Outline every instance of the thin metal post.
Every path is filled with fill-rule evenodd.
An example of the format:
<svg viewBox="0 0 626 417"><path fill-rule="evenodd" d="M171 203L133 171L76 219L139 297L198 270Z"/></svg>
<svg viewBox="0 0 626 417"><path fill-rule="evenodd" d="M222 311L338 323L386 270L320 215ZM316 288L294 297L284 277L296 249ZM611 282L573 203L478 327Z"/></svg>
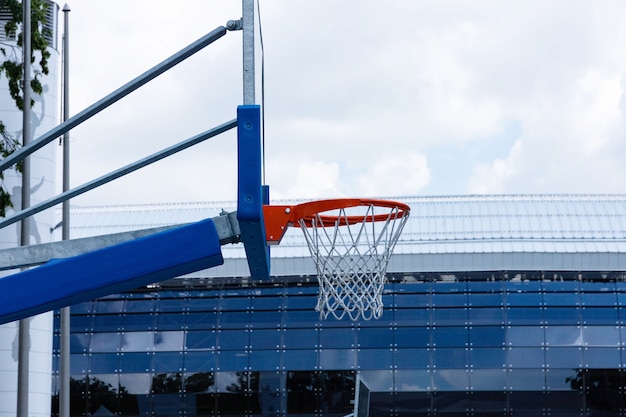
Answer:
<svg viewBox="0 0 626 417"><path fill-rule="evenodd" d="M23 113L22 142L23 146L27 146L32 138L31 125L31 43L31 7L30 0L23 0L23 7ZM29 365L30 343L30 318L19 320L18 353L17 417L28 417L29 387ZM30 174L30 158L25 158L23 162L21 199L22 203L22 210L30 206ZM21 221L20 246L28 246L30 238L30 217Z"/></svg>
<svg viewBox="0 0 626 417"><path fill-rule="evenodd" d="M70 417L70 307L65 307L60 309L60 348L59 371L59 417ZM67 120L69 116L69 13L71 9L66 3L63 8L64 20L63 53L63 121ZM70 186L69 176L70 164L69 166L70 155L69 132L65 132L63 136L63 168L62 172L63 180L62 188L64 192L68 191ZM69 200L62 202L62 240L70 240L70 211Z"/></svg>
<svg viewBox="0 0 626 417"><path fill-rule="evenodd" d="M243 50L243 105L255 104L255 55L254 10L255 0L242 0L242 10Z"/></svg>

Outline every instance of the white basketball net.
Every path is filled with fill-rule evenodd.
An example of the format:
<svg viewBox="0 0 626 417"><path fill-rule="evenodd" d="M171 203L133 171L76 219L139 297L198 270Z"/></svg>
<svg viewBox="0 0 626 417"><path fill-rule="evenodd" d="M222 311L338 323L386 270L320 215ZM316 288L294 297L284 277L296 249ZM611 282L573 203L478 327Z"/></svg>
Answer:
<svg viewBox="0 0 626 417"><path fill-rule="evenodd" d="M371 205L336 210L337 221L325 220L326 213L315 215L308 227L302 219L299 226L303 231L316 267L320 289L316 309L320 314L320 318L325 319L331 314L338 319L342 319L347 314L353 322L360 317L365 320L379 319L383 311L382 299L386 270L393 249L408 218L408 211L403 214L399 208L378 207ZM363 216L363 221L347 226L349 216L355 215L346 212L359 210L358 216ZM376 210L390 211L384 220L372 221L373 217L380 214Z"/></svg>

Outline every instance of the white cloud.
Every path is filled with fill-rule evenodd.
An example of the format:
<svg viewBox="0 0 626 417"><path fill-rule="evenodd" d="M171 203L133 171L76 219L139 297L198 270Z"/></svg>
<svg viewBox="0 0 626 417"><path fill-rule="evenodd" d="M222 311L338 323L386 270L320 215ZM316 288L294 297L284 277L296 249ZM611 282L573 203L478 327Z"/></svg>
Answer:
<svg viewBox="0 0 626 417"><path fill-rule="evenodd" d="M392 196L415 195L419 193L423 188L427 186L431 178L431 173L424 155L411 151L404 153L385 155L380 155L372 161L372 165L368 168L366 172L358 177L356 189L354 191L354 196Z"/></svg>

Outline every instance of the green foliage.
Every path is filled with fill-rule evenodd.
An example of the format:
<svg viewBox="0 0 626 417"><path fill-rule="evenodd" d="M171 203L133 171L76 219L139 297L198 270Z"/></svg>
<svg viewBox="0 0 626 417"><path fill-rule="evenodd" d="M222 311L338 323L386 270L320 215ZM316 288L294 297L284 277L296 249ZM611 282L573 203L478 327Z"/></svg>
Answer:
<svg viewBox="0 0 626 417"><path fill-rule="evenodd" d="M0 0L0 9L10 11L12 19L5 24L4 29L8 39L12 34L17 34L16 44L0 44L0 50L3 60L0 64L0 76L4 75L8 82L10 94L19 110L24 110L23 87L23 59L22 55L23 34L20 30L23 17L23 8L21 0ZM48 5L42 0L31 0L31 61L33 72L30 83L32 91L37 94L43 94L43 86L41 82L41 77L49 73L48 61L50 57L50 53L47 49L48 44L45 37L50 35L44 24L46 20L46 13ZM9 155L19 147L19 143L6 130L4 125L0 120L0 154L3 158ZM0 217L5 217L7 208L13 207L10 194L6 191L3 182L0 186ZM14 168L20 173L22 164L18 163ZM0 180L4 180L4 174L0 171ZM30 107L34 106L34 99L31 99Z"/></svg>

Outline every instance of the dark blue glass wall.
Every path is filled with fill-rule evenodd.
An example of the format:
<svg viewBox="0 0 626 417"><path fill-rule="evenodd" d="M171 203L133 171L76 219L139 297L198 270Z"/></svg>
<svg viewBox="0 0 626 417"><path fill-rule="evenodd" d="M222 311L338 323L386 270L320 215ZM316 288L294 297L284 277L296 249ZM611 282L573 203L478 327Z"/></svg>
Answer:
<svg viewBox="0 0 626 417"><path fill-rule="evenodd" d="M624 412L622 370L626 361L626 283L604 279L591 283L591 275L580 274L578 280L540 279L522 274L507 280L460 281L454 276L439 276L436 282L388 283L384 297L385 311L381 320L353 322L328 319L321 322L315 310L317 286L282 285L248 288L169 288L115 295L72 307L71 365L72 381L72 415L83 415L106 410L123 415L193 416L198 415L345 415L351 411L356 372L364 377L372 390L370 416L465 415L619 415Z"/></svg>

